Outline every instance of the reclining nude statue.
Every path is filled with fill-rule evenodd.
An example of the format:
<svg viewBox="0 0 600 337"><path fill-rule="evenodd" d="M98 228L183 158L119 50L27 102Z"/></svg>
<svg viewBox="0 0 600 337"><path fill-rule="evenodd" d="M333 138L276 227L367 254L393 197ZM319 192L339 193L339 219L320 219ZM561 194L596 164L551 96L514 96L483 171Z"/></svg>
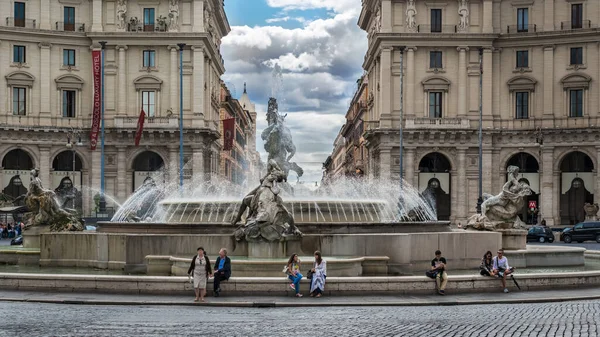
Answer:
<svg viewBox="0 0 600 337"><path fill-rule="evenodd" d="M249 209L245 224L238 227L234 233L236 240L241 241L245 239L247 241L274 241L281 240L291 236L302 236L302 234L296 227L292 216L285 207L279 195L281 190L276 186L285 180L285 173L279 166L276 161L272 159L268 161L267 169L267 173L261 180L261 184L249 193L243 200L237 215L231 223L234 225L241 221L242 215Z"/></svg>
<svg viewBox="0 0 600 337"><path fill-rule="evenodd" d="M61 208L55 192L54 191L43 188L42 183L39 177L39 169L36 168L31 171L31 181L28 192L25 196L25 203L29 211L26 215L25 228L48 225L51 231L79 231L84 229L83 224L74 212L70 212Z"/></svg>
<svg viewBox="0 0 600 337"><path fill-rule="evenodd" d="M525 224L517 214L523 209L526 197L532 193L529 185L518 181L519 168L516 166L508 166L508 180L503 186L502 192L495 196L483 192L483 202L481 206L481 214L476 214L470 217L467 223L467 229L485 230L510 229L526 229Z"/></svg>

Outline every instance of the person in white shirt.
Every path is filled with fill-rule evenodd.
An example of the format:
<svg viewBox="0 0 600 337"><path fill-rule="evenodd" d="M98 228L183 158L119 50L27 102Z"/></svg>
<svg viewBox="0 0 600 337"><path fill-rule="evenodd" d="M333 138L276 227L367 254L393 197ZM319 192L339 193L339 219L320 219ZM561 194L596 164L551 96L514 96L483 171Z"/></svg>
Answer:
<svg viewBox="0 0 600 337"><path fill-rule="evenodd" d="M507 294L509 291L506 286L506 277L514 272L514 268L509 267L507 258L504 255L504 249L499 249L496 256L493 260L493 270L496 275L501 278L502 287Z"/></svg>

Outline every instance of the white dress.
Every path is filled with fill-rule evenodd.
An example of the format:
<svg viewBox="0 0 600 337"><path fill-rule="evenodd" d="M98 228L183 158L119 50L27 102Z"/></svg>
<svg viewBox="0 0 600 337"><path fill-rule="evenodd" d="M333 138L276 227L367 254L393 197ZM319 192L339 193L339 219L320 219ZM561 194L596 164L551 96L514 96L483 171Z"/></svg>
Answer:
<svg viewBox="0 0 600 337"><path fill-rule="evenodd" d="M195 267L194 266L193 276L194 288L206 289L207 279L206 264L206 260L203 256L203 258L199 258L199 256L196 256Z"/></svg>

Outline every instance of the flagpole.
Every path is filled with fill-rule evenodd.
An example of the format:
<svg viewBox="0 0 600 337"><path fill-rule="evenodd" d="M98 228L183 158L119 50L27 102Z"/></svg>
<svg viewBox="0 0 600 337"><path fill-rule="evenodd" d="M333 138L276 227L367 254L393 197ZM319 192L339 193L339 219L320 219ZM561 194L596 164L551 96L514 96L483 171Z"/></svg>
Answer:
<svg viewBox="0 0 600 337"><path fill-rule="evenodd" d="M99 209L99 213L104 214L106 211L105 188L105 158L104 154L105 140L105 125L104 121L105 101L105 97L104 93L105 87L104 70L106 41L98 41L102 48L101 55L101 136L101 146L100 177L100 188Z"/></svg>
<svg viewBox="0 0 600 337"><path fill-rule="evenodd" d="M184 178L183 171L184 158L183 151L183 50L186 44L183 43L178 44L179 48L180 56L180 109L179 128L180 130L179 151L179 182L180 192L183 192L183 182ZM193 94L203 95L203 89Z"/></svg>

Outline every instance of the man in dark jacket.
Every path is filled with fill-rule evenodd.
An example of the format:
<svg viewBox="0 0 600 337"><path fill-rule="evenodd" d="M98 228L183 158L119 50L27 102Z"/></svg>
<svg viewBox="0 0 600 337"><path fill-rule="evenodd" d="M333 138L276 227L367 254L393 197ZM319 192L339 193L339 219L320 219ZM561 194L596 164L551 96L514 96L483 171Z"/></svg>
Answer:
<svg viewBox="0 0 600 337"><path fill-rule="evenodd" d="M217 257L214 267L214 294L217 298L221 290L220 287L220 282L229 279L231 275L231 261L229 257L227 257L227 252L226 248L222 248L219 252L219 257Z"/></svg>

